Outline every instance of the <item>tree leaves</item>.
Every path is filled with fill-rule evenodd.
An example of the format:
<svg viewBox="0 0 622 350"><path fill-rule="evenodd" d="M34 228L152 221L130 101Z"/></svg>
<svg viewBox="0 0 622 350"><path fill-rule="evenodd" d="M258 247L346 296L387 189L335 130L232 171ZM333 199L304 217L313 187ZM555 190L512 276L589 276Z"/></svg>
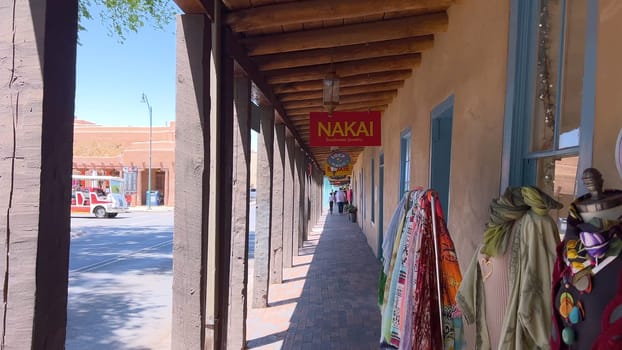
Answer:
<svg viewBox="0 0 622 350"><path fill-rule="evenodd" d="M158 29L163 29L165 25L173 21L176 10L173 1L169 0L79 0L79 30L87 30L84 26L84 20L93 19L93 10L98 10L96 14L107 28L109 36L116 36L120 42L124 42L128 33L133 32L138 32L138 30L148 24Z"/></svg>

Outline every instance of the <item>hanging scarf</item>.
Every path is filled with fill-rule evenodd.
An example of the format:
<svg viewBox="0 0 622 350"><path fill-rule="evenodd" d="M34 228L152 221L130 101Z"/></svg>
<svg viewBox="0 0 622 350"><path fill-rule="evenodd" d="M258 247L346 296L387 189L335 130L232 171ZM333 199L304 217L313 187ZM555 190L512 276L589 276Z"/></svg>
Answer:
<svg viewBox="0 0 622 350"><path fill-rule="evenodd" d="M400 240L395 242L394 261L387 283L389 287L385 294L382 322L382 346L401 349L456 350L461 349L464 343L461 316L455 298L458 287L462 279L454 247L446 227L438 195L433 191L412 192L412 206L406 215L397 236ZM438 261L440 270L441 298L439 302L436 281L436 269L432 210L436 211L437 236L439 247ZM430 197L435 196L436 206L432 207ZM442 315L438 315L440 302ZM442 321L442 328L438 318Z"/></svg>
<svg viewBox="0 0 622 350"><path fill-rule="evenodd" d="M513 223L524 215L527 211L531 210L538 215L543 216L548 215L549 210L562 208L562 204L556 201L545 193L535 187L526 186L515 188L508 188L502 197L493 200L490 206L490 219L487 224L487 228L484 233L483 246L480 253L490 256L496 256L503 255L507 248L510 236L508 233Z"/></svg>

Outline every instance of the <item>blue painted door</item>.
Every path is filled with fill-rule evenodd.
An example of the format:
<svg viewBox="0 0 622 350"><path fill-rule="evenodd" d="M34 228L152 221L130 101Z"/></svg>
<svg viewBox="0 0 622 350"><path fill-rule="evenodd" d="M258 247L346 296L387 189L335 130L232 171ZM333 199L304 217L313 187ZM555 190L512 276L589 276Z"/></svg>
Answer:
<svg viewBox="0 0 622 350"><path fill-rule="evenodd" d="M432 113L431 144L430 187L438 192L445 217L448 217L449 194L450 178L452 125L453 119L453 97L448 100L437 107Z"/></svg>

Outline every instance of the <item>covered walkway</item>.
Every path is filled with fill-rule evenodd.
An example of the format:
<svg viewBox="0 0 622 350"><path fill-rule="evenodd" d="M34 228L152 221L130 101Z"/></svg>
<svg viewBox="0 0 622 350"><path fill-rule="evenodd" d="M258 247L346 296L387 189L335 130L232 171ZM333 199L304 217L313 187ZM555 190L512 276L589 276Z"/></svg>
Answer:
<svg viewBox="0 0 622 350"><path fill-rule="evenodd" d="M294 258L292 268L284 268L283 283L271 285L269 307L261 309L249 309L247 324L248 349L378 349L380 314L377 304L377 291L380 266L368 245L358 225L349 222L346 215L333 214L323 216L309 234L309 239Z"/></svg>

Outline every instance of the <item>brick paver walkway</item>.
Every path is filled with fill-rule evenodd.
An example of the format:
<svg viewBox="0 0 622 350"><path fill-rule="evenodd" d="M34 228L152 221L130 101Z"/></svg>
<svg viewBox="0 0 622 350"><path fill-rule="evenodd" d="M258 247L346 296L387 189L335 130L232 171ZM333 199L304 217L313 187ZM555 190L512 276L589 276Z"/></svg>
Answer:
<svg viewBox="0 0 622 350"><path fill-rule="evenodd" d="M249 349L274 349L297 350L336 349L355 350L378 349L380 322L380 313L377 304L377 291L380 266L368 245L364 236L357 225L349 222L346 217L334 214L323 217L321 223L310 232L309 239L300 251L300 256L294 258L294 268L284 270L284 284L270 286L269 307L264 309L249 309L247 322L248 330L247 336Z"/></svg>

